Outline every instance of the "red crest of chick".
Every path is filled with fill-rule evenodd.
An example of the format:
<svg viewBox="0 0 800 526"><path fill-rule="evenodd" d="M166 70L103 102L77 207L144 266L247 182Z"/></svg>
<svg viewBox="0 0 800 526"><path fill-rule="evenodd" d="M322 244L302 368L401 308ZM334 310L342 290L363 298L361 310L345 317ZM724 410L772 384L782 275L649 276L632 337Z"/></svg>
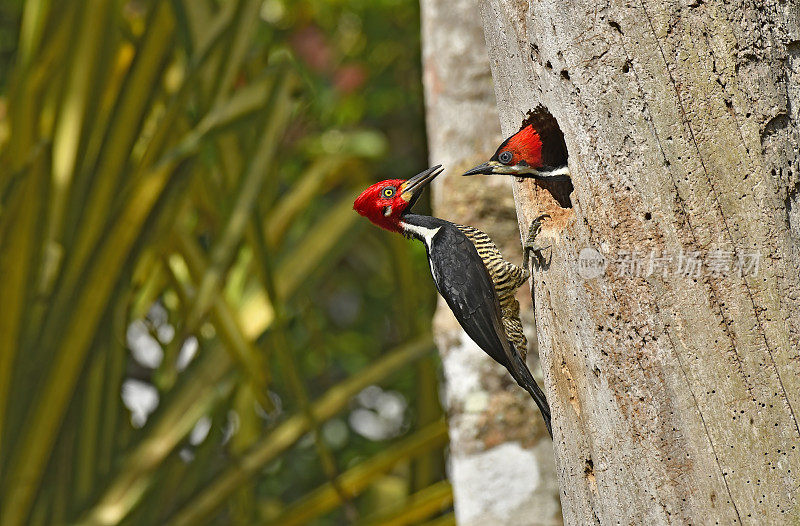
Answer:
<svg viewBox="0 0 800 526"><path fill-rule="evenodd" d="M467 176L481 174L504 174L524 178L534 178L563 177L570 176L567 164L568 155L565 140L556 120L544 106L539 105L529 113L518 131L503 142L492 157L488 161L469 170L463 174Z"/></svg>
<svg viewBox="0 0 800 526"><path fill-rule="evenodd" d="M500 157L505 152L511 152L512 158L506 164L517 165L524 162L532 168L536 169L542 166L542 142L538 132L535 129L532 124L528 124L506 140L496 153L496 157Z"/></svg>

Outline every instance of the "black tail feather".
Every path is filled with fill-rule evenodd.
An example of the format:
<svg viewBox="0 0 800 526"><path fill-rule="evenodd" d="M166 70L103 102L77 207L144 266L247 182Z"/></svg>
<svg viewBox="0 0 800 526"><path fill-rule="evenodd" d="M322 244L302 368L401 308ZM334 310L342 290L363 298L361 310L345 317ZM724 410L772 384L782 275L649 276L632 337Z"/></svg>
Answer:
<svg viewBox="0 0 800 526"><path fill-rule="evenodd" d="M551 425L551 412L545 395L534 379L528 368L521 358L515 354L515 366L512 375L520 386L524 388L531 396L536 403L542 415L548 433L552 439L553 437Z"/></svg>

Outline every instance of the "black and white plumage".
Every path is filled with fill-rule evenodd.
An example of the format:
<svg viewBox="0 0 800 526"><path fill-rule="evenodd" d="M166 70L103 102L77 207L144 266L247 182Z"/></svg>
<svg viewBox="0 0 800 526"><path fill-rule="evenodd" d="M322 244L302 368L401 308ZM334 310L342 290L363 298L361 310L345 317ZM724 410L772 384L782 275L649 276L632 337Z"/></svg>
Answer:
<svg viewBox="0 0 800 526"><path fill-rule="evenodd" d="M476 248L489 274L500 304L502 322L508 339L525 361L527 354L527 343L520 317L520 305L516 298L516 290L529 280L530 274L525 264L521 267L507 261L503 257L500 251L486 233L474 227L455 224L457 228L463 232Z"/></svg>
<svg viewBox="0 0 800 526"><path fill-rule="evenodd" d="M354 210L381 228L421 240L425 244L435 285L464 330L481 349L506 368L518 384L529 392L542 413L548 432L552 438L549 404L525 363L526 343L519 317L519 305L513 294L529 277L528 263L531 252L542 262L540 251L533 243L545 213L533 222L524 248L522 269L506 261L486 234L475 228L454 224L438 218L410 213L411 208L427 185L442 172L441 166L434 166L407 180L393 179L375 183L362 192L354 202Z"/></svg>
<svg viewBox="0 0 800 526"><path fill-rule="evenodd" d="M433 278L439 292L464 330L477 345L496 361L505 367L520 386L527 390L541 411L548 432L552 436L549 405L544 394L535 381L525 362L527 345L519 316L519 304L513 294L529 277L529 271L505 261L496 246L485 233L472 227L457 225L435 217L413 214L403 214L400 226L405 234L420 240L425 244Z"/></svg>

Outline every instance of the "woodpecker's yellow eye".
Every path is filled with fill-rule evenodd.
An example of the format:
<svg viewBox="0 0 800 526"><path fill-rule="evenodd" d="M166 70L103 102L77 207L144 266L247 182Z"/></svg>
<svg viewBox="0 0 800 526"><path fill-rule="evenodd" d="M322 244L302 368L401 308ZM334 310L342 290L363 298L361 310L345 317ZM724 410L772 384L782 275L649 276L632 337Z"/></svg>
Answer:
<svg viewBox="0 0 800 526"><path fill-rule="evenodd" d="M382 197L385 198L391 198L394 196L395 192L395 188L393 187L387 187L382 190Z"/></svg>

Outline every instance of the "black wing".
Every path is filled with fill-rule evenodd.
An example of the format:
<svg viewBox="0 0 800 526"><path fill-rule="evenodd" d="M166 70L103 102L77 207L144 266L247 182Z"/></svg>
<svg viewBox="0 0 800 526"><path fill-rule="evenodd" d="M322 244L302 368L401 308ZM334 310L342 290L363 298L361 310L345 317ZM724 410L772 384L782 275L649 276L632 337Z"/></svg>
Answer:
<svg viewBox="0 0 800 526"><path fill-rule="evenodd" d="M527 390L537 404L543 416L548 433L552 436L549 406L544 394L536 383L524 361L513 349L503 329L500 306L493 284L483 262L474 246L462 232L452 225L445 225L437 236L433 246L428 248L432 274L438 290L467 334L482 350L507 369L518 384Z"/></svg>
<svg viewBox="0 0 800 526"><path fill-rule="evenodd" d="M539 105L534 110L530 111L522 124L521 129L530 124L532 125L539 135L542 145L542 165L555 168L567 165L568 154L563 133L560 129L556 120L543 105Z"/></svg>
<svg viewBox="0 0 800 526"><path fill-rule="evenodd" d="M467 334L489 355L508 369L511 365L511 348L503 330L500 307L492 282L484 265L474 246L465 235L448 224L437 234L435 244L430 250L431 270L438 290Z"/></svg>

